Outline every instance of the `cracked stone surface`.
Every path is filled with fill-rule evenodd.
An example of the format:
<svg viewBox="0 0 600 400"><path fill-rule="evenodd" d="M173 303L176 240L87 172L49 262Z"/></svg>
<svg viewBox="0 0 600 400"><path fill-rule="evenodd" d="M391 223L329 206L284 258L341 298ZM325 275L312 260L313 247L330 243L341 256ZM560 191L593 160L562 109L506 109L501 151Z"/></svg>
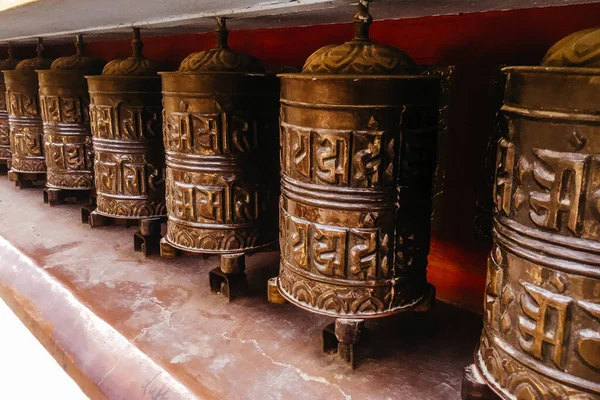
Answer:
<svg viewBox="0 0 600 400"><path fill-rule="evenodd" d="M321 330L331 319L306 312L291 305L272 305L266 302L266 280L277 273L278 253L263 253L248 258L247 269L250 290L248 296L228 304L223 297L209 293L208 271L217 265L218 257L187 256L166 261L155 255L147 258L133 251L134 227L115 226L92 228L80 222L79 206L73 205L50 207L42 203L41 189L17 190L4 176L0 178L0 295L90 397L103 396L112 399L176 399L199 398L252 399L459 399L463 367L472 362L472 356L481 328L481 317L442 303L428 315L402 315L365 323L370 335L359 351L357 370L352 371L334 357L321 353Z"/></svg>

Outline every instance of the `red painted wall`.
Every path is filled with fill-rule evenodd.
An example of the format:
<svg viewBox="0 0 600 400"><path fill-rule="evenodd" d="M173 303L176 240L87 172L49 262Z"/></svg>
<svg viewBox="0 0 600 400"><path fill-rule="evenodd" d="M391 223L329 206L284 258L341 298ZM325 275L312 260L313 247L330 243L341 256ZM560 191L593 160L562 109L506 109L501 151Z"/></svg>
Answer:
<svg viewBox="0 0 600 400"><path fill-rule="evenodd" d="M446 180L439 228L433 237L428 278L437 286L439 297L475 310L481 310L485 272L486 254L491 244L474 239L473 223L477 185L484 163L485 148L490 134L488 91L491 76L500 64L518 65L538 63L546 51L554 42L575 31L595 26L599 23L600 4L481 13L374 22L371 29L372 38L381 43L396 46L404 50L420 64L454 64L456 68L454 77L449 132ZM352 24L242 31L235 31L235 19L229 22L230 31L229 42L232 48L248 52L260 58L267 68L275 69L282 66L300 66L313 51L326 44L343 42L352 38ZM169 67L174 68L190 53L214 47L214 33L200 34L146 38L144 52L147 57L165 62ZM88 43L87 53L109 60L130 55L129 40ZM46 54L53 56L69 55L73 50L71 45L49 46Z"/></svg>

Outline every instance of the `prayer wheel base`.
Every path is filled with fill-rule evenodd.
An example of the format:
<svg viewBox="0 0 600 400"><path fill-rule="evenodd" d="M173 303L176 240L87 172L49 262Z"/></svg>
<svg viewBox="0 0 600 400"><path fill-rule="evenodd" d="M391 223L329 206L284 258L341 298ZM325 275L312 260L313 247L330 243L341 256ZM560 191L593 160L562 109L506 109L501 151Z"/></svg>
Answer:
<svg viewBox="0 0 600 400"><path fill-rule="evenodd" d="M160 249L160 256L164 258L174 258L180 256L182 252L178 249L172 246L167 242L165 238L162 238L159 245Z"/></svg>
<svg viewBox="0 0 600 400"><path fill-rule="evenodd" d="M247 278L245 272L245 253L235 253L233 254L222 254L220 257L220 266L209 271L209 282L210 288L213 293L221 294L230 301L244 294L247 289Z"/></svg>
<svg viewBox="0 0 600 400"><path fill-rule="evenodd" d="M30 173L20 172L9 170L8 173L8 177L9 181L14 182L16 187L21 189L28 188L32 188L36 186L41 184L45 184L46 177L46 173Z"/></svg>
<svg viewBox="0 0 600 400"><path fill-rule="evenodd" d="M501 398L496 394L495 394L485 382L474 364L472 364L464 368L461 398L463 400L498 400Z"/></svg>
<svg viewBox="0 0 600 400"><path fill-rule="evenodd" d="M81 208L82 223L88 223L92 228L111 225L123 225L127 227L138 225L140 229L133 235L134 243L134 250L142 253L146 256L153 254L157 254L161 253L161 228L166 219L160 217L156 217L141 219L121 219L108 217L99 213L89 206L85 206Z"/></svg>
<svg viewBox="0 0 600 400"><path fill-rule="evenodd" d="M222 295L231 301L237 297L241 297L246 292L247 286L247 278L245 272L245 257L260 252L273 251L276 247L276 243L270 244L236 253L231 253L221 254L213 252L201 253L185 251L174 246L167 241L166 238L162 238L159 245L161 258L173 258L181 256L185 254L194 255L202 255L205 259L213 255L220 255L220 266L209 271L209 283L211 292Z"/></svg>
<svg viewBox="0 0 600 400"><path fill-rule="evenodd" d="M149 219L143 219L139 221L139 226L140 230L134 234L134 250L142 253L146 256L153 254L160 254L160 243L162 238L161 231L161 227L164 221L165 222L163 218L153 218Z"/></svg>
<svg viewBox="0 0 600 400"><path fill-rule="evenodd" d="M267 299L269 303L274 304L284 304L289 303L279 290L277 282L277 277L273 277L268 280L267 295Z"/></svg>
<svg viewBox="0 0 600 400"><path fill-rule="evenodd" d="M353 370L356 366L356 348L365 332L364 325L365 319L357 319L337 318L335 322L328 325L322 330L323 348L323 352L327 354L336 354L341 360L349 365Z"/></svg>
<svg viewBox="0 0 600 400"><path fill-rule="evenodd" d="M45 204L49 204L50 206L54 206L66 203L69 200L78 202L83 203L93 204L93 190L89 189L83 190L73 190L57 188L52 188L48 187L43 189L43 200Z"/></svg>
<svg viewBox="0 0 600 400"><path fill-rule="evenodd" d="M222 295L227 298L228 301L232 301L237 297L241 297L246 293L248 284L246 275L243 271L234 273L226 273L221 270L224 263L222 255L221 258L221 267L215 268L209 271L209 281L211 292ZM242 258L245 257L242 253Z"/></svg>

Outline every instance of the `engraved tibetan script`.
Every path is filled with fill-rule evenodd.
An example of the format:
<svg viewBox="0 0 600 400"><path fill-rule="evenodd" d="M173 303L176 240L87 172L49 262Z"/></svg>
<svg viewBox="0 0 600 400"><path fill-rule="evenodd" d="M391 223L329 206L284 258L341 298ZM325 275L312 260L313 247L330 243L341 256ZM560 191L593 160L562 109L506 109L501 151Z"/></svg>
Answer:
<svg viewBox="0 0 600 400"><path fill-rule="evenodd" d="M137 163L122 159L115 162L99 161L95 162L96 173L98 177L99 186L98 188L100 192L135 196L147 195L146 175L147 167L146 163Z"/></svg>
<svg viewBox="0 0 600 400"><path fill-rule="evenodd" d="M53 143L47 142L46 144L48 156L47 159L50 163L49 167L53 167L57 169L70 170L79 170L86 169L91 163L86 156L88 155L84 144L60 143Z"/></svg>
<svg viewBox="0 0 600 400"><path fill-rule="evenodd" d="M42 156L42 143L43 139L41 134L35 131L31 132L27 127L22 129L14 129L12 134L14 139L12 144L13 148L12 149L14 154L21 156Z"/></svg>
<svg viewBox="0 0 600 400"><path fill-rule="evenodd" d="M221 141L222 121L225 115L219 114L195 114L184 112L171 112L166 119L166 145L167 149L186 153L194 153L204 155L221 154Z"/></svg>
<svg viewBox="0 0 600 400"><path fill-rule="evenodd" d="M502 267L503 258L502 251L496 246L488 259L487 282L485 292L485 312L486 320L494 329L499 329L499 324L501 309L500 299L504 277L504 271Z"/></svg>
<svg viewBox="0 0 600 400"><path fill-rule="evenodd" d="M581 226L582 204L582 198L585 188L585 173L589 155L574 153L562 153L548 150L534 149L534 153L539 160L534 161L533 175L534 179L543 190L542 192L531 192L530 197L530 218L536 225L556 231L560 231L560 218L562 213L567 213L567 226L573 234L578 235Z"/></svg>
<svg viewBox="0 0 600 400"><path fill-rule="evenodd" d="M597 370L600 370L600 330L591 328L593 329L584 329L579 332L576 349L577 353L585 363L588 366ZM600 323L600 304L584 301L580 301L579 306L583 309L598 323Z"/></svg>
<svg viewBox="0 0 600 400"><path fill-rule="evenodd" d="M380 177L379 170L382 159L381 158L382 135L362 135L354 134L354 148L357 150L353 157L353 182L354 186L363 187L371 187L376 186L379 182Z"/></svg>
<svg viewBox="0 0 600 400"><path fill-rule="evenodd" d="M346 230L336 230L325 227L321 227L313 226L313 233L314 257L314 264L317 270L324 275L331 276L336 276L344 278L346 274L345 258L346 258Z"/></svg>
<svg viewBox="0 0 600 400"><path fill-rule="evenodd" d="M552 292L526 282L522 284L526 292L521 299L521 306L525 316L519 316L519 329L521 333L519 342L524 351L543 361L543 350L544 344L552 346L552 359L557 366L561 368L562 364L568 310L572 300L571 298Z"/></svg>
<svg viewBox="0 0 600 400"><path fill-rule="evenodd" d="M115 106L90 104L90 119L94 136L98 138L125 140L141 140L151 136L157 136L155 125L159 123L158 115L152 108L139 106L125 106L118 102Z"/></svg>
<svg viewBox="0 0 600 400"><path fill-rule="evenodd" d="M351 239L354 243L350 251L350 272L355 276L362 280L375 279L377 278L377 231L369 230L361 230L355 229L350 231L351 235Z"/></svg>
<svg viewBox="0 0 600 400"><path fill-rule="evenodd" d="M258 194L254 187L245 188L234 185L230 182L225 182L224 186L211 186L197 185L175 182L172 187L174 210L174 217L187 221L205 223L244 223L254 221L257 217Z"/></svg>
<svg viewBox="0 0 600 400"><path fill-rule="evenodd" d="M289 239L289 253L293 262L295 265L304 269L308 269L308 257L309 227L310 227L309 223L299 220L297 221L292 218L288 218L288 227L289 231L288 235Z"/></svg>
<svg viewBox="0 0 600 400"><path fill-rule="evenodd" d="M283 241L283 250L282 257L292 265L311 272L319 273L323 275L363 281L377 279L388 274L387 259L389 249L387 245L387 235L380 232L378 228L360 229L347 229L338 227L314 224L291 216L284 212L281 219L282 234L287 240Z"/></svg>
<svg viewBox="0 0 600 400"><path fill-rule="evenodd" d="M497 158L496 181L496 185L494 185L494 198L496 202L497 209L509 216L511 209L511 200L514 175L515 151L514 144L503 138L498 142Z"/></svg>
<svg viewBox="0 0 600 400"><path fill-rule="evenodd" d="M317 181L333 184L348 184L348 170L349 152L348 139L343 135L324 133L320 133L315 140L315 155L316 173Z"/></svg>

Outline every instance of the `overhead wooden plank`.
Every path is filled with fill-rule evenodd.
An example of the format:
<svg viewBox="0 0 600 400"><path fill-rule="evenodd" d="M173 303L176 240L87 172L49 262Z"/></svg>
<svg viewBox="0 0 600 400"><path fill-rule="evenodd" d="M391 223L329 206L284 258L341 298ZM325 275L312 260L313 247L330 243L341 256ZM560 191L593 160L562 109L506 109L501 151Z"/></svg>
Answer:
<svg viewBox="0 0 600 400"><path fill-rule="evenodd" d="M144 35L162 35L211 31L214 26L213 16L228 16L238 20L231 24L232 29L252 29L312 25L316 24L348 22L355 11L348 0L274 0L259 2L251 0L172 0L168 1L148 0L102 0L0 0L0 9L11 7L0 12L0 41L27 41L39 36L62 40L77 32L86 32L91 36L109 39L128 36L128 28L133 25L148 28ZM597 0L505 0L500 2L495 0L480 0L472 3L461 0L378 0L372 4L372 13L375 19L392 19L524 8L561 6L599 2ZM20 6L14 6L20 1L27 3Z"/></svg>

